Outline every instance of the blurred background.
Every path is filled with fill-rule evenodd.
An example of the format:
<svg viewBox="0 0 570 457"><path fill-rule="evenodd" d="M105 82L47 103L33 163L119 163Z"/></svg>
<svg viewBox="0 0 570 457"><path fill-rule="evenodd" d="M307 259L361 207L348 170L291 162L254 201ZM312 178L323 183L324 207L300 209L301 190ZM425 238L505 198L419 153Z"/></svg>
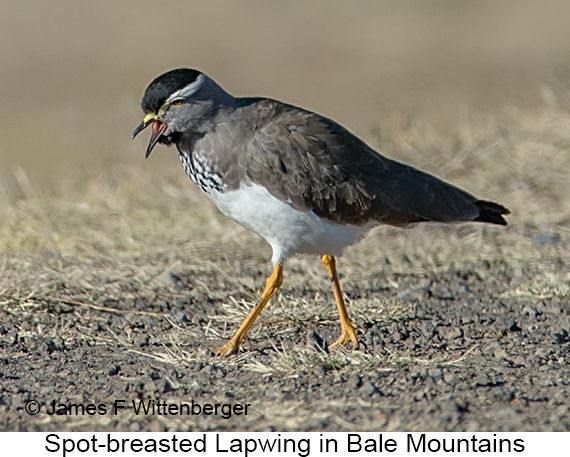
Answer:
<svg viewBox="0 0 570 457"><path fill-rule="evenodd" d="M383 124L420 121L443 133L463 116L485 115L503 110L567 109L570 80L570 1L464 1L294 0L285 2L248 0L230 2L174 0L158 2L149 0L80 2L68 0L5 2L0 19L0 95L2 118L0 125L0 192L12 198L54 192L68 192L70 179L81 181L113 169L118 164L144 163L145 134L131 142L131 132L141 119L140 99L147 84L159 74L174 67L195 67L210 75L232 94L242 96L261 95L299 105L333 118L377 147ZM162 148L143 164L147 167L178 167L177 159Z"/></svg>

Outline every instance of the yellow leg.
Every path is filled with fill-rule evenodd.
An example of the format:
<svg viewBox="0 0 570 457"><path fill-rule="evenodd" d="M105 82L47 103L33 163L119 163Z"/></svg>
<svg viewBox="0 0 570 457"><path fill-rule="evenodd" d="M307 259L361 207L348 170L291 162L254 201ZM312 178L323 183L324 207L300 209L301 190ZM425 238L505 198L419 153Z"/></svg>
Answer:
<svg viewBox="0 0 570 457"><path fill-rule="evenodd" d="M240 344L248 330L263 309L282 284L282 273L283 265L281 261L280 261L275 264L272 274L266 279L266 286L259 302L243 322L232 338L224 345L218 348L214 351L216 355L230 355L238 352Z"/></svg>
<svg viewBox="0 0 570 457"><path fill-rule="evenodd" d="M336 268L336 263L334 257L329 255L324 255L320 258L327 268L332 285L341 323L341 336L330 346L333 347L339 345L345 345L351 341L357 348L358 344L355 332L355 325L349 318L344 302Z"/></svg>

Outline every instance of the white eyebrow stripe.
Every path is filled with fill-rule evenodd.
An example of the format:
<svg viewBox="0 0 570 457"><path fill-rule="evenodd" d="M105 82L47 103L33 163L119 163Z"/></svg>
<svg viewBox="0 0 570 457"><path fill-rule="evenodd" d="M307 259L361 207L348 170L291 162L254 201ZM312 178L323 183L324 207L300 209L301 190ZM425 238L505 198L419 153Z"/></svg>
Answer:
<svg viewBox="0 0 570 457"><path fill-rule="evenodd" d="M200 87L203 83L205 79L205 74L200 74L196 79L196 80L179 90L172 94L165 102L171 102L179 98L187 98L196 92Z"/></svg>

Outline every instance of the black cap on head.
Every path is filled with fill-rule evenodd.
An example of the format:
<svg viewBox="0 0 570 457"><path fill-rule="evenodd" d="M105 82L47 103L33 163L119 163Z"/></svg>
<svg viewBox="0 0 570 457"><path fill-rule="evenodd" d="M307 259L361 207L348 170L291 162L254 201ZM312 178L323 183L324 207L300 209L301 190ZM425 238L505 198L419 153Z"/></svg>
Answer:
<svg viewBox="0 0 570 457"><path fill-rule="evenodd" d="M185 87L195 81L202 72L192 69L181 68L169 71L157 77L151 82L145 91L141 104L142 109L146 112L157 112L169 96L175 92Z"/></svg>

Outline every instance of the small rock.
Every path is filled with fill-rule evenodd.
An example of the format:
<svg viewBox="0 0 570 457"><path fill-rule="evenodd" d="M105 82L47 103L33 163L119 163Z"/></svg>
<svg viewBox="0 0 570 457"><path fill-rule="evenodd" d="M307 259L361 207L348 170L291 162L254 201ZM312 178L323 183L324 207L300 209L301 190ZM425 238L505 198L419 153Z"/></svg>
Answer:
<svg viewBox="0 0 570 457"><path fill-rule="evenodd" d="M516 355L512 361L515 366L524 366L525 362L525 357L521 355Z"/></svg>
<svg viewBox="0 0 570 457"><path fill-rule="evenodd" d="M48 397L52 396L55 391L55 387L53 386L45 386L47 387L43 387L40 391L40 396L46 398L44 397Z"/></svg>
<svg viewBox="0 0 570 457"><path fill-rule="evenodd" d="M107 374L111 376L115 376L115 375L119 374L119 373L121 369L120 365L116 364L107 371Z"/></svg>
<svg viewBox="0 0 570 457"><path fill-rule="evenodd" d="M5 341L7 346L12 346L17 344L19 339L17 331L13 329L13 330L8 331L7 335L2 339Z"/></svg>
<svg viewBox="0 0 570 457"><path fill-rule="evenodd" d="M438 402L442 411L450 413L460 413L468 411L468 407L467 402L463 399L458 399L455 394L451 394L440 398Z"/></svg>
<svg viewBox="0 0 570 457"><path fill-rule="evenodd" d="M423 367L415 367L410 370L410 376L413 378L417 378L424 379L428 374L427 368Z"/></svg>
<svg viewBox="0 0 570 457"><path fill-rule="evenodd" d="M536 319L538 312L534 306L528 304L523 308L522 312L523 316L524 314L528 314L531 318Z"/></svg>
<svg viewBox="0 0 570 457"><path fill-rule="evenodd" d="M535 354L528 354L524 359L524 366L528 369L530 370L533 369L534 365L536 364L537 358Z"/></svg>
<svg viewBox="0 0 570 457"><path fill-rule="evenodd" d="M158 371L154 370L150 372L149 373L149 378L153 381L159 380L161 377L160 373Z"/></svg>
<svg viewBox="0 0 570 457"><path fill-rule="evenodd" d="M468 402L464 399L458 398L455 403L456 408L458 412L468 412L469 410L469 406Z"/></svg>
<svg viewBox="0 0 570 457"><path fill-rule="evenodd" d="M158 420L155 420L150 423L150 428L149 426L150 432L162 432L166 431L165 426L163 423Z"/></svg>
<svg viewBox="0 0 570 457"><path fill-rule="evenodd" d="M137 432L141 430L142 429L141 425L137 422L134 422L130 424L129 428L131 432Z"/></svg>
<svg viewBox="0 0 570 457"><path fill-rule="evenodd" d="M507 353L504 349L500 348L497 348L494 352L494 357L498 359L506 359L508 358L508 354Z"/></svg>
<svg viewBox="0 0 570 457"><path fill-rule="evenodd" d="M540 358L545 358L552 352L551 349L542 347L536 350L535 355Z"/></svg>
<svg viewBox="0 0 570 457"><path fill-rule="evenodd" d="M488 386L493 384L492 380L491 380L487 374L481 373L475 379L473 383L473 386Z"/></svg>
<svg viewBox="0 0 570 457"><path fill-rule="evenodd" d="M171 287L178 291L189 290L190 288L183 280L181 276L178 274L170 271L166 271L157 277L156 280L161 284L167 287Z"/></svg>
<svg viewBox="0 0 570 457"><path fill-rule="evenodd" d="M24 338L25 347L27 347L28 351L40 353L46 353L50 354L59 349L51 338L49 338L38 336L28 336Z"/></svg>
<svg viewBox="0 0 570 457"><path fill-rule="evenodd" d="M415 401L419 401L423 400L426 396L426 390L423 390L423 391L416 393L413 398L414 398Z"/></svg>
<svg viewBox="0 0 570 457"><path fill-rule="evenodd" d="M379 391L373 383L369 381L368 381L364 383L360 389L360 390L364 396L371 396L377 393L381 393Z"/></svg>
<svg viewBox="0 0 570 457"><path fill-rule="evenodd" d="M555 244L559 242L560 241L560 237L558 234L554 233L547 233L536 236L533 240L533 243L537 246L542 246L546 244Z"/></svg>
<svg viewBox="0 0 570 457"><path fill-rule="evenodd" d="M555 342L555 343L560 344L564 344L570 342L570 337L569 333L565 330L560 331L562 332L556 333L554 334Z"/></svg>
<svg viewBox="0 0 570 457"><path fill-rule="evenodd" d="M62 337L61 336L57 336L51 341L53 342L54 350L61 351L65 349L65 343Z"/></svg>
<svg viewBox="0 0 570 457"><path fill-rule="evenodd" d="M493 396L496 399L503 402L508 402L512 401L515 397L515 392L513 389L506 387L499 387L492 390Z"/></svg>
<svg viewBox="0 0 570 457"><path fill-rule="evenodd" d="M456 327L453 329L445 335L445 338L449 340L459 339L459 338L463 337L463 332L461 328L457 327Z"/></svg>
<svg viewBox="0 0 570 457"><path fill-rule="evenodd" d="M514 319L511 319L508 323L507 330L511 332L520 332L522 329L516 322Z"/></svg>
<svg viewBox="0 0 570 457"><path fill-rule="evenodd" d="M428 376L429 376L435 381L433 382L437 382L443 379L443 371L439 368L432 368L428 370Z"/></svg>
<svg viewBox="0 0 570 457"><path fill-rule="evenodd" d="M453 386L457 384L459 380L458 377L451 373L446 373L443 375L443 379L446 384Z"/></svg>
<svg viewBox="0 0 570 457"><path fill-rule="evenodd" d="M141 316L134 313L129 313L125 314L125 320L134 328L138 327L140 328L144 327L144 318Z"/></svg>
<svg viewBox="0 0 570 457"><path fill-rule="evenodd" d="M89 331L90 333L94 333L98 332L103 329L102 328L101 325L97 322L92 322L90 326L89 327Z"/></svg>
<svg viewBox="0 0 570 457"><path fill-rule="evenodd" d="M313 330L309 330L307 333L306 344L307 349L315 350L319 352L326 351L327 345L324 339L317 333Z"/></svg>
<svg viewBox="0 0 570 457"><path fill-rule="evenodd" d="M326 374L326 370L323 365L319 365L321 364L317 365L313 368L312 373L317 377L325 376Z"/></svg>
<svg viewBox="0 0 570 457"><path fill-rule="evenodd" d="M180 324L185 322L189 322L189 320L184 312L181 311L174 314L173 319L175 322Z"/></svg>
<svg viewBox="0 0 570 457"><path fill-rule="evenodd" d="M164 286L169 287L173 287L177 284L175 283L181 280L180 276L169 271L165 271L157 277L156 278L157 282L158 282Z"/></svg>
<svg viewBox="0 0 570 457"><path fill-rule="evenodd" d="M20 327L26 332L31 331L32 327L32 324L27 320L25 320L21 322Z"/></svg>
<svg viewBox="0 0 570 457"><path fill-rule="evenodd" d="M173 386L168 378L166 378L162 381L162 385L160 391L161 389L162 393L166 393L177 390L178 389Z"/></svg>
<svg viewBox="0 0 570 457"><path fill-rule="evenodd" d="M399 301L410 303L414 303L420 301L425 298L427 294L426 290L422 289L418 290L413 290L407 289L400 292L396 296Z"/></svg>
<svg viewBox="0 0 570 457"><path fill-rule="evenodd" d="M361 376L355 373L350 376L347 381L347 385L352 389L357 389L362 386L362 381Z"/></svg>
<svg viewBox="0 0 570 457"><path fill-rule="evenodd" d="M134 344L139 346L142 347L147 346L149 343L150 339L148 335L146 334L142 334L144 335L137 335L134 339Z"/></svg>

